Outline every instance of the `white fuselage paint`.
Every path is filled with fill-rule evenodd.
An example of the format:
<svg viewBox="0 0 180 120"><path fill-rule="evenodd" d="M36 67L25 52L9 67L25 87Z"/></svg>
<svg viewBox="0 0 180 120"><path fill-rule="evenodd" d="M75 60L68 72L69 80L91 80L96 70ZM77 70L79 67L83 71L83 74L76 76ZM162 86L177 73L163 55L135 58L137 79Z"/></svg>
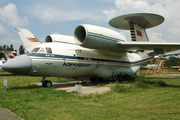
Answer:
<svg viewBox="0 0 180 120"><path fill-rule="evenodd" d="M30 76L57 77L96 77L109 78L113 76L114 75L123 74L121 75L127 74L131 75L135 74L138 70L141 64L150 60L153 57L148 55L149 52L137 53L129 53L121 52L123 53L113 52L112 55L110 51L107 55L105 52L104 52L96 50L91 50L80 46L75 44L59 43L54 43L45 43L38 46L36 47L48 47L52 48L52 54L44 53L31 53L27 54L32 60L32 68L29 74Z"/></svg>

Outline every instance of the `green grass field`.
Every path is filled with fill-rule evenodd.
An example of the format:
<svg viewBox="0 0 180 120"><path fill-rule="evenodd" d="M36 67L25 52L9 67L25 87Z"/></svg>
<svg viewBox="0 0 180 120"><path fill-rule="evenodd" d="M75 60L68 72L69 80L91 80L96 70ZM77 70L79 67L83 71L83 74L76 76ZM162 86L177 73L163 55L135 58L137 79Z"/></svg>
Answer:
<svg viewBox="0 0 180 120"><path fill-rule="evenodd" d="M37 77L17 76L7 76L8 81L9 91L3 90L3 81L4 77L0 77L0 107L6 108L10 110L19 116L26 120L60 120L58 119L67 120L77 120L81 119L85 120L92 119L96 120L101 119L137 119L173 119L180 119L180 77L172 78L145 77L141 77L135 78L135 80L130 87L120 86L116 83L110 87L113 91L102 94L95 94L84 96L75 95L74 93L68 93L64 91L60 90L54 90L54 88L45 88L29 84L33 82L38 82L42 79ZM58 81L58 78L49 78L49 80Z"/></svg>

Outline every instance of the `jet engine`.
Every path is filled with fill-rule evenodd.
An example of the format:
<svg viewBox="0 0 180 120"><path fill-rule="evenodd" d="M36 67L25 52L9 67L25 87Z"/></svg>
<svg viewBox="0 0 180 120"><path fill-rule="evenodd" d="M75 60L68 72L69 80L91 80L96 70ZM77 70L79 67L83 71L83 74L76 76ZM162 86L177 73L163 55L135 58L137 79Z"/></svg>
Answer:
<svg viewBox="0 0 180 120"><path fill-rule="evenodd" d="M76 43L83 47L91 49L99 49L112 50L116 48L117 48L117 42L124 41L126 41L126 38L119 33L110 29L102 27L91 25L83 24L85 25L81 25L77 26L74 32L74 35Z"/></svg>
<svg viewBox="0 0 180 120"><path fill-rule="evenodd" d="M48 35L45 39L45 42L57 42L68 43L75 44L74 37L65 35L57 34L52 34Z"/></svg>

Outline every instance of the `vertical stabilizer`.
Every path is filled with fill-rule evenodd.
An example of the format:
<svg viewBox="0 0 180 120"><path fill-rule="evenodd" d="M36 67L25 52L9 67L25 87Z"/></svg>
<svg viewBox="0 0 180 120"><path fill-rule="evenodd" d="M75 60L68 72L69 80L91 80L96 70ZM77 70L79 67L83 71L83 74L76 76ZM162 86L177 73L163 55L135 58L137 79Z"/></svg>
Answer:
<svg viewBox="0 0 180 120"><path fill-rule="evenodd" d="M148 38L146 31L146 29L154 27L159 25L164 22L164 17L161 16L161 15L150 13L135 13L131 14L128 14L119 16L114 18L109 21L109 25L115 28L120 29L126 30L130 30L132 41L149 41Z"/></svg>
<svg viewBox="0 0 180 120"><path fill-rule="evenodd" d="M19 28L15 28L17 31L26 49L28 53L35 47L40 44L42 43L29 31L30 30Z"/></svg>
<svg viewBox="0 0 180 120"><path fill-rule="evenodd" d="M145 29L137 24L129 23L130 28L130 32L132 41L149 41L146 33Z"/></svg>

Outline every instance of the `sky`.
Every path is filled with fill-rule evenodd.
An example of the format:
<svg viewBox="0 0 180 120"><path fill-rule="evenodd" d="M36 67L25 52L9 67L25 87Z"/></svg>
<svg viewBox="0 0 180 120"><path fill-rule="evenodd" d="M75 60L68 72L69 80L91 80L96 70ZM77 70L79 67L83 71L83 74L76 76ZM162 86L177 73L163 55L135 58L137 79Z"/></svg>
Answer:
<svg viewBox="0 0 180 120"><path fill-rule="evenodd" d="M64 35L68 35L73 36L76 27L81 24L90 24L108 28L112 29L118 32L126 37L127 41L130 41L130 32L126 30L121 30L113 28L108 25L109 20L120 15L128 14L133 13L153 13L161 15L165 18L165 22L158 26L153 28L147 29L147 33L149 38L149 41L154 42L159 42L163 43L170 42L180 42L180 0L25 0L0 0L0 45L8 45L12 44L16 50L19 50L20 45L24 45L23 44L17 32L14 28L23 28L27 29L33 33L41 42L45 42L45 37L50 34L57 33Z"/></svg>

